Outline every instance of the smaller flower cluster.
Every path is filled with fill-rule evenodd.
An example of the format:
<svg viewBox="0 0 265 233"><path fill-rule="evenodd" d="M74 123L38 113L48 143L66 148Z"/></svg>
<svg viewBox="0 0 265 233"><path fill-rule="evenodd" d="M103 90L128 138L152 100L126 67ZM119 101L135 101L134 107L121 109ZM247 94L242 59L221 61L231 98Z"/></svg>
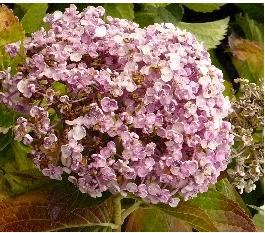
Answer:
<svg viewBox="0 0 265 233"><path fill-rule="evenodd" d="M254 83L249 83L249 81L245 79L236 79L235 82L240 82L240 88L239 97L232 100L232 104L234 111L228 118L233 123L233 133L235 136L235 148L232 152L232 157L235 161L235 166L227 171L234 185L239 189L241 194L244 191L248 193L256 188L255 182L257 182L264 174L264 153L263 136L264 118L263 114L264 110L263 103L264 105L264 97L263 86L259 86Z"/></svg>
<svg viewBox="0 0 265 233"><path fill-rule="evenodd" d="M17 41L19 42L12 43L5 46L5 50L9 55L12 59L14 57L19 53L20 49L21 41Z"/></svg>

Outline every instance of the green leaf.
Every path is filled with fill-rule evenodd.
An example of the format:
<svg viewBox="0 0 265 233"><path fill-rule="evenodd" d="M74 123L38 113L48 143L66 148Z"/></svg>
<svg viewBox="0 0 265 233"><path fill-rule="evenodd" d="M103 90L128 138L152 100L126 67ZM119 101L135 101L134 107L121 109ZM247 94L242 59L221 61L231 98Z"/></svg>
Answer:
<svg viewBox="0 0 265 233"><path fill-rule="evenodd" d="M4 151L8 154L7 155L3 157L3 155L1 152L0 156L0 167L3 172L3 173L0 177L3 181L2 186L2 190L7 193L11 196L20 194L41 186L50 180L48 178L43 176L42 173L35 168L33 169L21 171L18 170L16 163L12 157L14 156L11 154L12 150L8 149Z"/></svg>
<svg viewBox="0 0 265 233"><path fill-rule="evenodd" d="M134 21L139 24L142 28L152 24L155 22L154 15L154 13L145 11L144 12L140 11L141 12L135 12L135 17Z"/></svg>
<svg viewBox="0 0 265 233"><path fill-rule="evenodd" d="M15 141L14 140L12 144L12 148L15 158L16 164L18 171L22 171L20 172L31 170L37 169L36 168L33 163L31 159L26 156L30 153L31 149L27 146L26 146L19 142Z"/></svg>
<svg viewBox="0 0 265 233"><path fill-rule="evenodd" d="M228 180L229 179L225 178L219 181L215 184L216 190L218 191L228 198L235 202L239 204L241 208L245 210L246 213L250 216L251 216L251 214L248 208L239 194L236 190L231 184Z"/></svg>
<svg viewBox="0 0 265 233"><path fill-rule="evenodd" d="M219 10L221 6L226 5L222 3L204 3L206 4L202 3L187 3L183 4L183 5L192 10L197 12L201 12L205 13L208 12L212 12L216 10Z"/></svg>
<svg viewBox="0 0 265 233"><path fill-rule="evenodd" d="M216 232L217 230L210 217L205 213L203 209L199 208L195 205L194 205L189 202L182 202L175 208L170 207L167 205L160 205L156 206L164 212L179 219L184 221L189 224L194 228L199 231L207 231L205 232L211 231Z"/></svg>
<svg viewBox="0 0 265 233"><path fill-rule="evenodd" d="M140 208L132 213L129 217L126 226L126 231L133 232L186 232L190 232L192 231L192 227L183 221L176 218L163 212L157 208Z"/></svg>
<svg viewBox="0 0 265 233"><path fill-rule="evenodd" d="M148 7L149 6L158 8L162 8L167 6L171 3L144 3L143 5Z"/></svg>
<svg viewBox="0 0 265 233"><path fill-rule="evenodd" d="M15 5L19 6L25 13L31 8L33 4L31 3L16 3Z"/></svg>
<svg viewBox="0 0 265 233"><path fill-rule="evenodd" d="M5 68L3 62L3 56L1 52L0 53L0 71L3 71Z"/></svg>
<svg viewBox="0 0 265 233"><path fill-rule="evenodd" d="M7 44L19 41L23 41L25 35L24 32L22 25L19 22L17 17L15 16L14 16L13 12L4 5L0 6L0 46L3 46Z"/></svg>
<svg viewBox="0 0 265 233"><path fill-rule="evenodd" d="M105 13L105 17L107 16L111 16L115 18L125 19L132 20L134 19L134 8L133 3L106 3L105 5L104 3Z"/></svg>
<svg viewBox="0 0 265 233"><path fill-rule="evenodd" d="M56 81L52 83L52 87L57 93L58 91L60 95L62 95L66 94L67 90L67 86L64 84L58 81Z"/></svg>
<svg viewBox="0 0 265 233"><path fill-rule="evenodd" d="M0 202L8 198L9 196L8 192L6 191L6 187L5 180L2 174L2 172L0 169Z"/></svg>
<svg viewBox="0 0 265 233"><path fill-rule="evenodd" d="M16 15L19 19L20 21L22 19L25 13L23 9L17 4L14 4L13 9L12 9L14 13L14 15Z"/></svg>
<svg viewBox="0 0 265 233"><path fill-rule="evenodd" d="M215 53L214 49L210 49L209 51L208 49L208 53L210 54L211 61L213 65L220 69L223 73L223 78L228 81L229 79L230 81L230 79L229 75L227 71L222 65L216 56Z"/></svg>
<svg viewBox="0 0 265 233"><path fill-rule="evenodd" d="M13 159L14 162L14 156L12 151L11 144L7 145L1 152L0 150L0 170L4 171L4 173L7 173L3 170L7 163L8 165L10 161L11 163Z"/></svg>
<svg viewBox="0 0 265 233"><path fill-rule="evenodd" d="M15 112L9 109L2 104L0 104L0 127L5 127L5 128L9 127L15 123L17 115Z"/></svg>
<svg viewBox="0 0 265 233"><path fill-rule="evenodd" d="M171 12L172 15L176 18L177 22L180 22L182 19L184 13L184 9L181 4L178 4L174 3L169 5L166 7L167 10Z"/></svg>
<svg viewBox="0 0 265 233"><path fill-rule="evenodd" d="M239 74L239 77L248 79L249 80L251 81L249 82L257 82L255 81L256 79L255 75L253 75L251 70L250 69L250 68L247 63L248 62L243 62L238 59L237 59L233 57L232 59L233 65L234 65L236 69Z"/></svg>
<svg viewBox="0 0 265 233"><path fill-rule="evenodd" d="M31 4L31 6L27 6L27 11L23 18L22 18L21 22L24 28L26 33L29 34L39 29L43 21L43 17L44 17L48 8L48 4L46 3L33 3L35 4Z"/></svg>
<svg viewBox="0 0 265 233"><path fill-rule="evenodd" d="M32 3L15 3L13 9L12 9L15 15L21 20L30 7L31 7Z"/></svg>
<svg viewBox="0 0 265 233"><path fill-rule="evenodd" d="M183 13L182 9L179 5L173 6L169 5L168 8L156 7L150 6L152 5L147 4L148 6L142 11L136 12L135 15L135 20L133 20L141 26L141 27L145 27L152 24L157 23L171 23L176 24L181 20Z"/></svg>
<svg viewBox="0 0 265 233"><path fill-rule="evenodd" d="M251 20L247 14L244 16L238 14L237 16L236 14L236 21L242 29L245 35L245 37L246 39L256 41L262 44L264 43L264 30L263 25L258 23L252 19Z"/></svg>
<svg viewBox="0 0 265 233"><path fill-rule="evenodd" d="M22 172L16 174L15 172L11 173L6 173L4 176L7 186L7 190L8 194L12 196L27 192L31 190L39 187L48 182L48 179L43 179L43 178L42 174L36 175L30 175L26 173L26 174L20 173Z"/></svg>
<svg viewBox="0 0 265 233"><path fill-rule="evenodd" d="M256 227L261 229L260 230L262 233L264 230L264 213L258 213L260 214L255 214L253 218L253 220L255 224Z"/></svg>
<svg viewBox="0 0 265 233"><path fill-rule="evenodd" d="M174 16L170 11L165 8L163 8L159 7L161 8L156 8L156 14L154 19L155 21L153 22L158 23L171 23L175 24L179 22L178 21L176 17L174 17Z"/></svg>
<svg viewBox="0 0 265 233"><path fill-rule="evenodd" d="M253 221L255 225L258 229L260 231L264 231L264 206L263 206L259 208L258 213L254 215L253 220Z"/></svg>
<svg viewBox="0 0 265 233"><path fill-rule="evenodd" d="M16 195L21 193L26 192L37 187L39 187L47 182L48 178L42 175L42 174L34 165L31 159L28 158L28 153L30 149L19 142L15 141L11 141L13 142L9 144L0 152L0 169L3 171L2 178L4 181L5 192L6 192L10 195Z"/></svg>
<svg viewBox="0 0 265 233"><path fill-rule="evenodd" d="M243 39L237 38L234 36L230 36L229 39L229 44L233 57L232 56L232 61L238 72L241 78L245 78L252 82L258 83L263 80L264 76L264 48L260 44L256 42Z"/></svg>
<svg viewBox="0 0 265 233"><path fill-rule="evenodd" d="M252 18L260 22L260 23L264 23L264 4L262 3L236 3L234 4L240 8Z"/></svg>
<svg viewBox="0 0 265 233"><path fill-rule="evenodd" d="M12 141L13 140L12 135L12 131L10 130L5 134L0 133L0 151L3 151Z"/></svg>
<svg viewBox="0 0 265 233"><path fill-rule="evenodd" d="M233 87L231 83L231 82L224 80L224 84L225 88L224 93L223 91L224 96L227 96L231 98L234 96L234 92Z"/></svg>
<svg viewBox="0 0 265 233"><path fill-rule="evenodd" d="M177 27L182 28L180 29L185 29L190 32L194 34L198 41L203 42L207 49L214 48L221 43L220 42L224 37L226 33L228 26L229 21L229 17L228 17L224 19L211 22L203 23L189 23L181 22L177 23Z"/></svg>

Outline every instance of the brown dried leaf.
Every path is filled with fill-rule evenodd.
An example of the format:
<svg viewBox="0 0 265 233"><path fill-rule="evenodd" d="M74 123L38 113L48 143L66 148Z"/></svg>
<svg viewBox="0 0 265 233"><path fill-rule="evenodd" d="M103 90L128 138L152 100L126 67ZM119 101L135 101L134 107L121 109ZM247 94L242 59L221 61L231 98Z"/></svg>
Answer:
<svg viewBox="0 0 265 233"><path fill-rule="evenodd" d="M229 44L231 51L233 55L233 62L239 73L242 78L246 78L250 80L252 82L258 82L258 80L263 78L264 74L263 75L264 67L264 50L263 45L262 45L257 42L244 39L238 38L233 35L229 37Z"/></svg>
<svg viewBox="0 0 265 233"><path fill-rule="evenodd" d="M3 6L0 6L0 33L1 33L5 30L7 30L7 28L14 24L18 22L18 18L14 16L13 12L5 5L1 5Z"/></svg>
<svg viewBox="0 0 265 233"><path fill-rule="evenodd" d="M2 46L9 43L15 42L19 40L23 40L24 38L24 32L23 28L18 19L13 13L14 12L7 7L8 6L2 5L0 7L0 46Z"/></svg>
<svg viewBox="0 0 265 233"><path fill-rule="evenodd" d="M229 40L229 44L232 52L235 57L242 61L245 61L250 59L253 62L257 63L260 67L263 59L263 47L258 43L257 42L244 39L240 39L233 36L230 36Z"/></svg>

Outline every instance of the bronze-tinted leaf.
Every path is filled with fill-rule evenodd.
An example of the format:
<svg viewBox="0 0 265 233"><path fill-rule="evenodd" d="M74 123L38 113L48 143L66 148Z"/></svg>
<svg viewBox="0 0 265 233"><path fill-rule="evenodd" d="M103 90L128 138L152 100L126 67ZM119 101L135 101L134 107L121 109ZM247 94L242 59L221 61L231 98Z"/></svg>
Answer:
<svg viewBox="0 0 265 233"><path fill-rule="evenodd" d="M212 232L218 231L218 230L211 219L204 210L195 205L194 205L189 202L182 202L175 208L170 207L167 205L159 205L159 208L166 213L184 221L188 223L194 228L199 231L214 231Z"/></svg>
<svg viewBox="0 0 265 233"><path fill-rule="evenodd" d="M188 224L183 221L176 218L163 212L157 208L153 207L154 208L141 208L137 210L130 215L128 219L128 223L126 225L126 231L135 232L186 232L190 232L192 231L192 227Z"/></svg>
<svg viewBox="0 0 265 233"><path fill-rule="evenodd" d="M190 200L185 202L181 202L176 208L172 208L164 205L163 206L159 206L161 210L186 222L193 226L196 230L201 231L241 231L239 232L248 231L255 231L256 229L252 221L248 215L237 203L230 199L225 196L216 190L211 189L207 191L209 192L199 194L196 198Z"/></svg>
<svg viewBox="0 0 265 233"><path fill-rule="evenodd" d="M9 198L1 202L0 203L0 231L56 231L60 230L98 226L105 227L112 226L111 222L113 210L112 199L108 199L100 204L92 206L80 208L78 207L71 207L67 199L61 200L65 204L50 205L52 204L49 200L51 193L51 189L47 188L42 190L30 192L14 198ZM69 205L69 209L61 208L65 205Z"/></svg>
<svg viewBox="0 0 265 233"><path fill-rule="evenodd" d="M208 192L199 194L197 198L191 200L186 204L192 204L205 211L204 212L208 215L212 222L219 231L241 231L239 232L248 231L257 231L251 219L241 207L237 203L218 192L213 190L209 190Z"/></svg>
<svg viewBox="0 0 265 233"><path fill-rule="evenodd" d="M227 178L223 178L215 184L216 190L217 190L225 196L235 202L239 204L242 209L250 216L251 216L251 214L247 206L244 202L243 200L237 191L231 184L228 180Z"/></svg>

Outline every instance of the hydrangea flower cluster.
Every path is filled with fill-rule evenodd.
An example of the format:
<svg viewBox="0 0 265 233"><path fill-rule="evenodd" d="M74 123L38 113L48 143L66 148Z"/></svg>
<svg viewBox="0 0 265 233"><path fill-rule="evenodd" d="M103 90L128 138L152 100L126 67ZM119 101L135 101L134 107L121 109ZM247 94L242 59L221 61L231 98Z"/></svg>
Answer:
<svg viewBox="0 0 265 233"><path fill-rule="evenodd" d="M212 65L209 55L203 45L197 41L191 33L182 30L169 23L155 24L142 29L136 23L108 16L106 23L102 18L104 14L104 7L89 7L78 13L76 6L72 5L63 13L57 10L43 19L52 26L47 32L43 29L34 33L24 43L28 58L13 78L9 72L1 72L0 77L4 91L1 94L1 101L24 115L18 119L14 130L16 139L33 146L32 158L38 168L49 178L60 180L63 174L83 192L95 197L100 197L104 191L126 195L130 193L152 203L163 203L176 206L181 196L186 200L206 191L209 185L216 182L219 175L227 166L230 156L230 148L233 141L230 123L222 120L231 112L230 102L222 93L224 89L222 72Z"/></svg>

